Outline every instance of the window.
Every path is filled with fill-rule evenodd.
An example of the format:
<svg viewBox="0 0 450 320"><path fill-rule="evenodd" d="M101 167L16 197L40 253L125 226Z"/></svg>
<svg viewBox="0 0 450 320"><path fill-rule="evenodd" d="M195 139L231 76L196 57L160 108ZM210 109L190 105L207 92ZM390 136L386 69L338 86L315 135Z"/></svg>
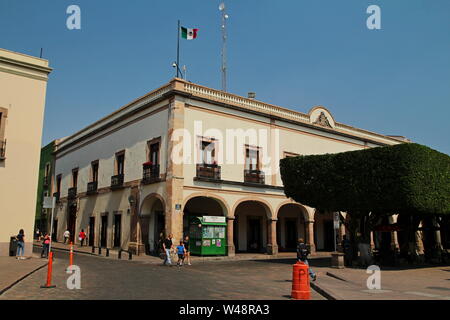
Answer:
<svg viewBox="0 0 450 320"><path fill-rule="evenodd" d="M98 176L99 162L98 160L91 162L91 174L92 182L98 182Z"/></svg>
<svg viewBox="0 0 450 320"><path fill-rule="evenodd" d="M160 144L160 140L159 138L148 142L149 147L148 160L148 161L152 163L152 165L158 165L159 163Z"/></svg>
<svg viewBox="0 0 450 320"><path fill-rule="evenodd" d="M124 173L124 167L125 155L125 151L121 151L116 154L116 174L119 175L123 175Z"/></svg>
<svg viewBox="0 0 450 320"><path fill-rule="evenodd" d="M59 193L61 192L61 184L62 176L60 173L58 176L57 174L56 181L56 192Z"/></svg>
<svg viewBox="0 0 450 320"><path fill-rule="evenodd" d="M246 149L246 154L245 169L248 170L254 171L259 170L260 166L260 148L247 146Z"/></svg>
<svg viewBox="0 0 450 320"><path fill-rule="evenodd" d="M76 188L77 187L78 177L78 168L72 170L72 187Z"/></svg>
<svg viewBox="0 0 450 320"><path fill-rule="evenodd" d="M45 167L45 171L44 174L45 178L48 178L50 174L50 163L46 163Z"/></svg>
<svg viewBox="0 0 450 320"><path fill-rule="evenodd" d="M210 165L217 164L216 155L216 148L217 140L213 139L204 138L200 138L200 163Z"/></svg>

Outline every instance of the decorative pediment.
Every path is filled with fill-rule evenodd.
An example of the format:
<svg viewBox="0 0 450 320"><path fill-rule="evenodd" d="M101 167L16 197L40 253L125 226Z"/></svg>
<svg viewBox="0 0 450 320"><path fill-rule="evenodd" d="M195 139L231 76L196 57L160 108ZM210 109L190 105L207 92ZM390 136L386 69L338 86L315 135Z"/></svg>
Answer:
<svg viewBox="0 0 450 320"><path fill-rule="evenodd" d="M317 118L315 122L313 122L313 124L320 125L326 127L332 128L332 127L327 117L324 112L321 112L319 116Z"/></svg>

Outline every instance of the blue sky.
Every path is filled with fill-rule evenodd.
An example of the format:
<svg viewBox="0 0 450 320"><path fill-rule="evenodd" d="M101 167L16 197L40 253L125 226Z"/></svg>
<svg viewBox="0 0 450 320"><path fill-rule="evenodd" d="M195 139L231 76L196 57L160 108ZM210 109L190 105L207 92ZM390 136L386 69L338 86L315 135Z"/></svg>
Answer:
<svg viewBox="0 0 450 320"><path fill-rule="evenodd" d="M245 96L248 91L255 91L259 100L304 112L316 105L324 105L331 111L337 121L384 134L402 135L450 155L450 0L339 0L280 0L226 0L229 15L228 76L228 91ZM134 99L169 81L175 74L171 65L176 55L177 18L184 26L200 28L198 38L193 41L182 41L181 64L187 64L188 80L220 90L220 25L219 0L164 1L46 0L0 0L0 47L38 56L42 46L53 70L48 84L43 145L56 138L69 135ZM67 30L66 25L66 9L72 3L81 7L82 30ZM370 30L366 28L367 8L371 3L381 7L381 30Z"/></svg>

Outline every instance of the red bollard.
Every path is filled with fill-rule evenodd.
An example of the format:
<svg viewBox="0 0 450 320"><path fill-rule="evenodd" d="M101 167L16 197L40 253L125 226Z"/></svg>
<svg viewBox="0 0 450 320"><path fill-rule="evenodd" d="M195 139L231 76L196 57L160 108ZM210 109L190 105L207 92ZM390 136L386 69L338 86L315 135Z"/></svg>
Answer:
<svg viewBox="0 0 450 320"><path fill-rule="evenodd" d="M308 265L302 262L298 261L297 263L293 265L293 272L292 287L291 298L297 300L310 300L310 289L309 278Z"/></svg>
<svg viewBox="0 0 450 320"><path fill-rule="evenodd" d="M69 262L69 266L72 266L73 264L73 242L71 242L70 245L70 253Z"/></svg>
<svg viewBox="0 0 450 320"><path fill-rule="evenodd" d="M53 253L54 252L50 252L49 254L48 267L47 277L47 281L45 285L41 286L41 288L54 288L57 286L55 285L51 285L52 271Z"/></svg>

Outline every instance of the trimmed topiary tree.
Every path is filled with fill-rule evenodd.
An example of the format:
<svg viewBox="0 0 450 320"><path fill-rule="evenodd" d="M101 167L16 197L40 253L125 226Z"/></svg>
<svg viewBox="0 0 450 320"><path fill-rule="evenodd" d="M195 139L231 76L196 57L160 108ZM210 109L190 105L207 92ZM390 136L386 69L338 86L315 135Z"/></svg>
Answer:
<svg viewBox="0 0 450 320"><path fill-rule="evenodd" d="M353 221L353 228L358 229L361 234L359 241L368 243L370 238L370 231L374 223L382 216L394 214L424 216L450 214L450 157L444 154L422 145L410 143L398 144L398 145L332 154L302 156L285 158L280 161L281 176L284 186L285 195L296 201L315 208L334 212L339 211L347 212Z"/></svg>

